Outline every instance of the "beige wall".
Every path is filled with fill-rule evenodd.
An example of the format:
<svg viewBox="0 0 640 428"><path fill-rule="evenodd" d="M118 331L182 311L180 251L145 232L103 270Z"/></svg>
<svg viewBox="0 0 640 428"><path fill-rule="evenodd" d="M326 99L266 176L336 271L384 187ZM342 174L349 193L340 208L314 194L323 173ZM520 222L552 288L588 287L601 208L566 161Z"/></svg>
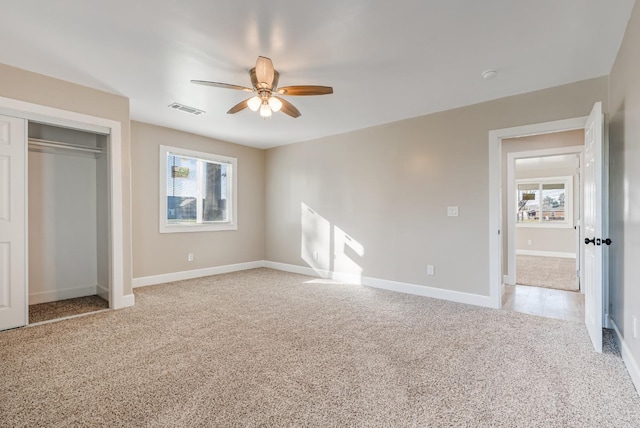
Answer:
<svg viewBox="0 0 640 428"><path fill-rule="evenodd" d="M489 212L488 165L488 131L497 129L587 115L596 101L607 101L607 78L603 77L559 87L506 98L317 140L269 149L266 155L266 259L295 265L333 268L337 265L364 276L430 286L489 296L488 216ZM459 206L460 217L447 217L447 206ZM435 276L426 276L427 264L435 265Z"/></svg>
<svg viewBox="0 0 640 428"><path fill-rule="evenodd" d="M610 236L614 243L609 248L609 273L610 303L609 312L624 338L636 363L640 363L640 338L633 338L632 329L632 316L640 317L640 272L637 266L640 259L640 54L640 3L637 2L635 6L617 57L610 75L610 84L609 88L611 112L609 120L610 188Z"/></svg>
<svg viewBox="0 0 640 428"><path fill-rule="evenodd" d="M124 255L123 274L124 278L123 291L125 295L131 293L131 228L130 159L129 99L125 97L101 91L6 65L0 63L0 96L32 103L117 121L121 123L122 135L122 174L123 192L122 201L124 214L123 219L123 239Z"/></svg>
<svg viewBox="0 0 640 428"><path fill-rule="evenodd" d="M264 260L264 151L148 124L131 121L133 179L133 274L135 278L245 262ZM238 230L210 232L159 234L159 149L160 144L238 158ZM187 253L194 253L194 262L187 262Z"/></svg>

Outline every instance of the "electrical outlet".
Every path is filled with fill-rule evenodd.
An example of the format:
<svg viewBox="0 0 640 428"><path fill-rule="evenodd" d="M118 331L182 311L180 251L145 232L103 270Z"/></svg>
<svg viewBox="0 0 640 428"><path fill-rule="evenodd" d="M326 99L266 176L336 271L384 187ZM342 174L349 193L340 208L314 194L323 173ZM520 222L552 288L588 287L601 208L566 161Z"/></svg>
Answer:
<svg viewBox="0 0 640 428"><path fill-rule="evenodd" d="M638 336L637 327L637 320L636 316L632 316L633 336L635 338L639 337Z"/></svg>
<svg viewBox="0 0 640 428"><path fill-rule="evenodd" d="M319 257L318 252L319 251L315 251L314 250L313 255L314 260L318 260Z"/></svg>
<svg viewBox="0 0 640 428"><path fill-rule="evenodd" d="M432 265L428 265L427 268L427 275L433 275L435 274L434 270L434 266Z"/></svg>
<svg viewBox="0 0 640 428"><path fill-rule="evenodd" d="M532 245L532 240L529 240L527 241L528 245Z"/></svg>
<svg viewBox="0 0 640 428"><path fill-rule="evenodd" d="M192 253L188 253L188 261L191 262L194 260L194 254Z"/></svg>
<svg viewBox="0 0 640 428"><path fill-rule="evenodd" d="M460 209L456 206L451 206L447 207L447 215L455 217L458 216L459 210Z"/></svg>

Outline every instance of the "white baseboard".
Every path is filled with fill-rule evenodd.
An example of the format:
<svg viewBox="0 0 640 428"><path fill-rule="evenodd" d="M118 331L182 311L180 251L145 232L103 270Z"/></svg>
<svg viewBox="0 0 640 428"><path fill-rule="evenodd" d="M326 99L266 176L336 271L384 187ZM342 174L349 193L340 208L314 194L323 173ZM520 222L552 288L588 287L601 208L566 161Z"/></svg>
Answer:
<svg viewBox="0 0 640 428"><path fill-rule="evenodd" d="M362 283L366 286L416 295L472 305L492 308L494 307L489 296L484 296L475 294L413 284L374 278L363 277Z"/></svg>
<svg viewBox="0 0 640 428"><path fill-rule="evenodd" d="M132 286L135 288L164 283L245 270L263 267L310 276L333 279L340 282L365 285L370 287L451 301L485 307L493 307L490 297L474 294L419 285L369 277L362 277L356 274L334 272L302 266L262 260L253 262L242 263L166 274L136 278L133 279Z"/></svg>
<svg viewBox="0 0 640 428"><path fill-rule="evenodd" d="M569 258L576 259L576 253L560 252L542 251L526 250L516 250L516 255L542 256L549 257Z"/></svg>
<svg viewBox="0 0 640 428"><path fill-rule="evenodd" d="M614 321L609 316L609 323L613 328L617 337L617 342L619 346L623 360L633 382L636 388L636 392L640 395L640 367L634 358L623 337Z"/></svg>
<svg viewBox="0 0 640 428"><path fill-rule="evenodd" d="M269 261L264 261L264 267L295 273L325 278L330 278L337 281L360 284L366 286L409 294L422 296L485 307L493 307L490 297L474 294L419 285L369 277L361 277L358 275L332 272L324 270L316 270L312 268Z"/></svg>
<svg viewBox="0 0 640 428"><path fill-rule="evenodd" d="M92 286L62 289L50 291L36 292L29 292L29 305L44 303L73 298L95 295L97 290L97 285Z"/></svg>
<svg viewBox="0 0 640 428"><path fill-rule="evenodd" d="M144 277L133 278L132 283L132 287L135 288L183 280L221 274L257 268L264 267L264 261L257 261L205 268L193 270L170 273Z"/></svg>
<svg viewBox="0 0 640 428"><path fill-rule="evenodd" d="M109 288L106 286L99 284L98 284L96 289L96 293L97 295L105 300L109 301Z"/></svg>
<svg viewBox="0 0 640 428"><path fill-rule="evenodd" d="M331 278L331 272L327 270L315 269L310 267L300 266L276 262L268 261L263 261L263 267L294 273L305 275L318 277L325 278Z"/></svg>

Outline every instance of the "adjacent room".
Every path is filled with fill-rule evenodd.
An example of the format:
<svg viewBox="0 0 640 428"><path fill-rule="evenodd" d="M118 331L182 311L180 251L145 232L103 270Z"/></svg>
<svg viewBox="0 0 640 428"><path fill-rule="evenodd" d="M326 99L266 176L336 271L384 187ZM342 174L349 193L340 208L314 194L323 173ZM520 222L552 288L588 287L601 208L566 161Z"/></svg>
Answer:
<svg viewBox="0 0 640 428"><path fill-rule="evenodd" d="M505 292L503 296L503 308L536 315L552 317L580 323L584 323L584 292L581 288L581 272L582 244L580 240L581 233L582 193L581 166L583 155L584 129L516 138L503 141L505 172L503 186L506 190L503 194L503 203L510 209L503 212L506 219L507 241L503 247L504 252Z"/></svg>
<svg viewBox="0 0 640 428"><path fill-rule="evenodd" d="M640 7L636 1L547 0L429 1L324 1L108 2L33 0L5 5L0 61L0 426L165 426L640 427L639 274L634 264L640 257L640 155Z"/></svg>

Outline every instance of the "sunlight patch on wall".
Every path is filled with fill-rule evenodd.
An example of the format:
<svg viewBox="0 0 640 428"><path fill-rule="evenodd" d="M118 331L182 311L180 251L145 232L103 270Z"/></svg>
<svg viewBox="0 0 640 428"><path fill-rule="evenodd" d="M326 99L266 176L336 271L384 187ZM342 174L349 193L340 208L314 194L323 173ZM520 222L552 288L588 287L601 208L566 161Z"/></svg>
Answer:
<svg viewBox="0 0 640 428"><path fill-rule="evenodd" d="M337 279L348 282L361 283L362 273L362 268L353 260L362 258L364 255L364 247L358 242L344 232L340 227L334 225L334 254L333 265L334 279Z"/></svg>
<svg viewBox="0 0 640 428"><path fill-rule="evenodd" d="M349 235L341 228L335 225L332 230L330 222L302 201L301 206L301 257L321 278L331 278L342 282L360 284L363 270L357 262L364 256L364 247L355 239Z"/></svg>
<svg viewBox="0 0 640 428"><path fill-rule="evenodd" d="M331 245L331 229L330 222L318 214L304 203L301 203L301 258L322 277L327 277L331 267L330 253Z"/></svg>

